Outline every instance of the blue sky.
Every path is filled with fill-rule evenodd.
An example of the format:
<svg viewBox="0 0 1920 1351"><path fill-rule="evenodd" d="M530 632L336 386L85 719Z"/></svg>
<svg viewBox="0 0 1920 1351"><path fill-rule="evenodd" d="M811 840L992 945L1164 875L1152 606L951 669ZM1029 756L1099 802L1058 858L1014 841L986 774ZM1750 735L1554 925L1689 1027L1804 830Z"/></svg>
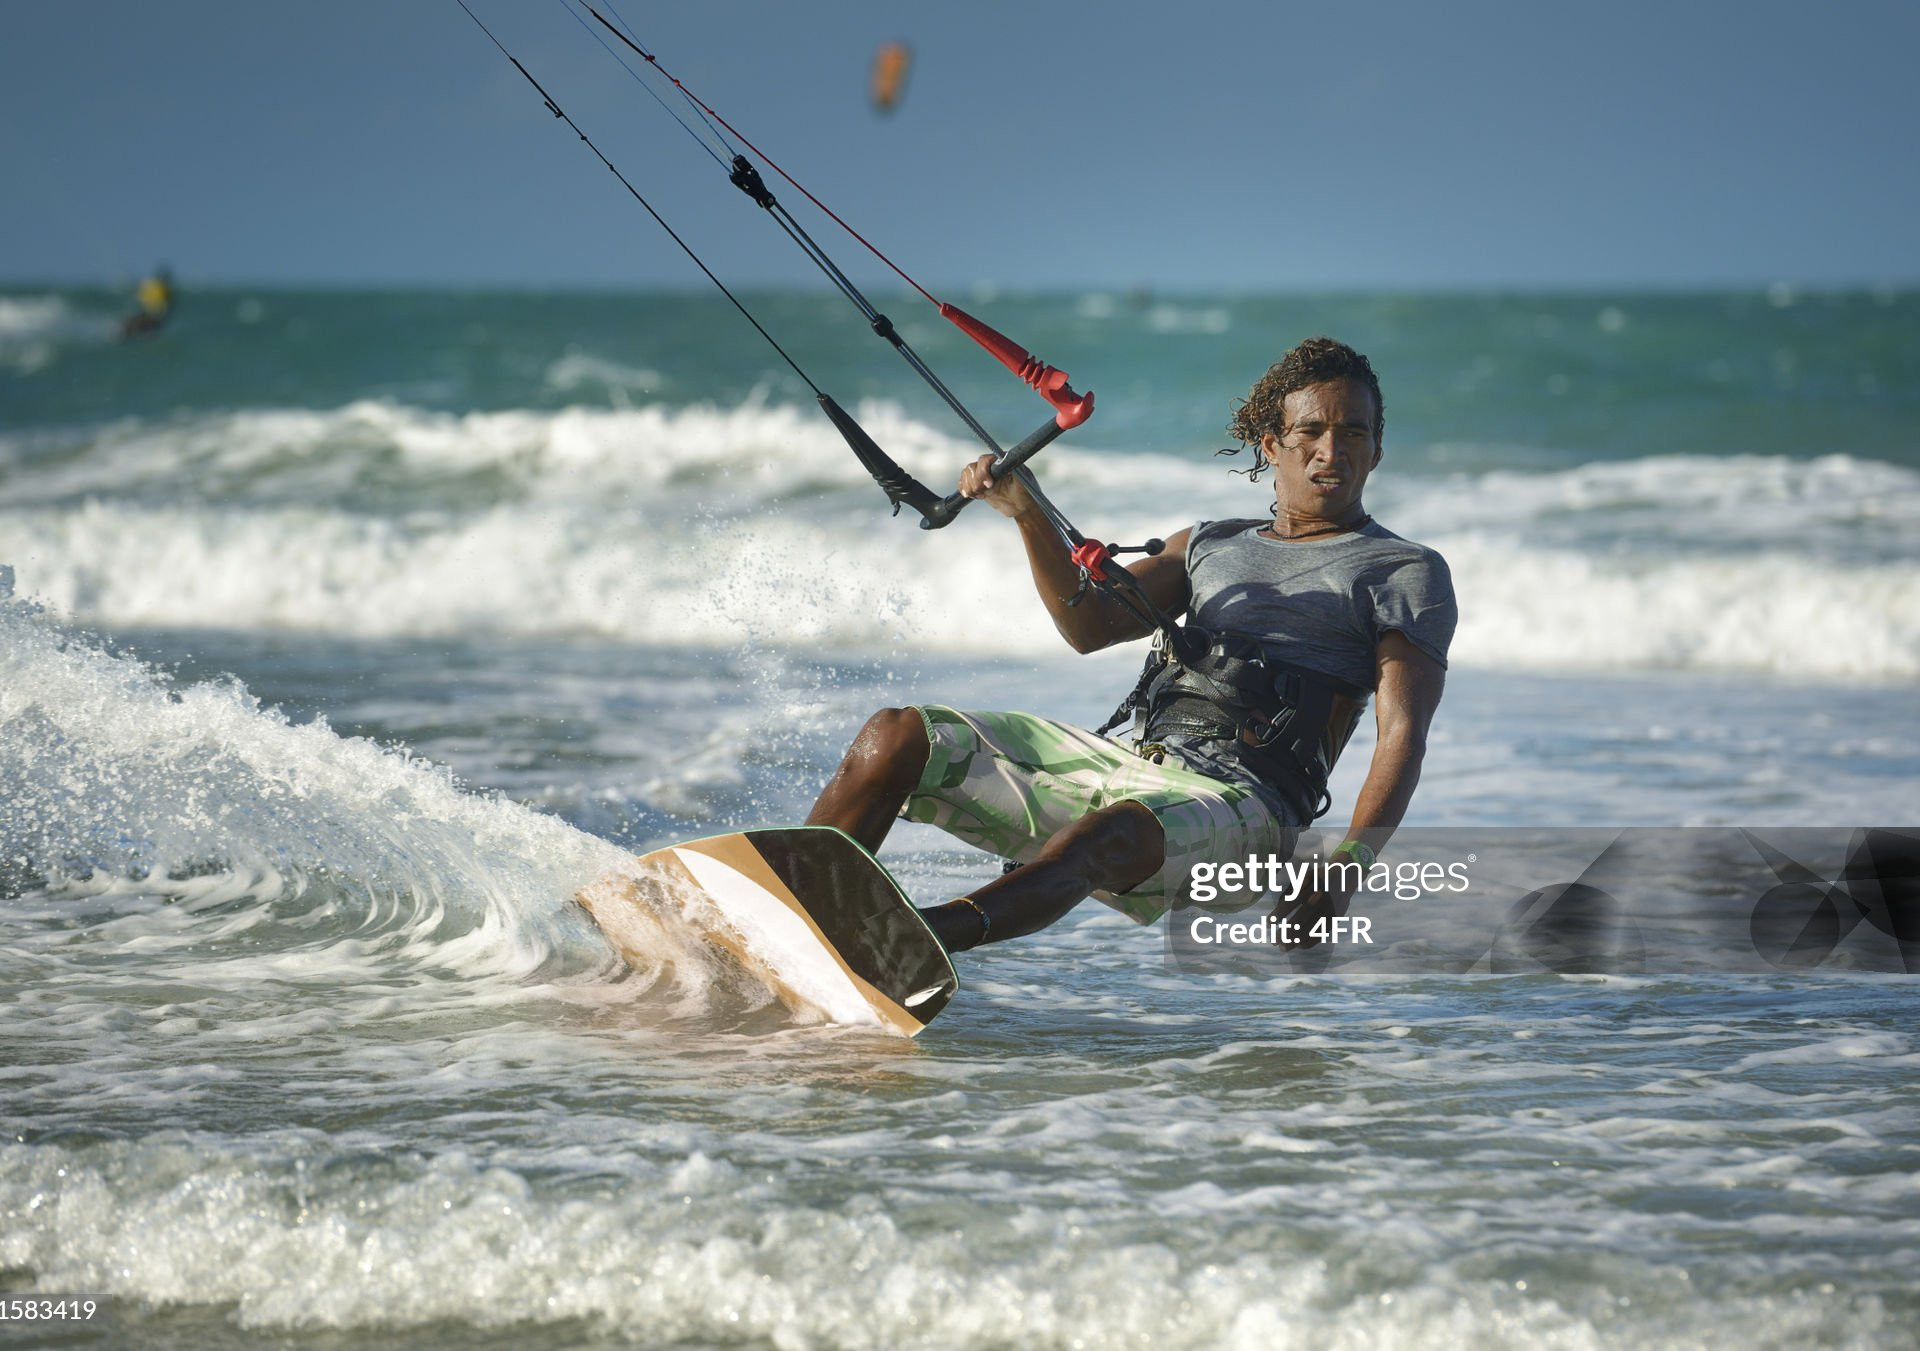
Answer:
<svg viewBox="0 0 1920 1351"><path fill-rule="evenodd" d="M824 199L935 290L979 283L1229 290L1908 284L1920 279L1920 174L1915 168L1920 7L1909 3L1516 3L1063 3L720 0L666 6L614 0L670 68ZM706 283L450 0L336 0L320 5L227 0L97 0L84 4L7 4L0 18L0 278L122 281L164 258L186 281L692 287ZM809 266L555 0L469 0L501 38L725 278L745 284L813 284ZM909 40L916 63L899 113L878 118L866 104L866 66L885 39ZM858 253L820 232L843 263Z"/></svg>

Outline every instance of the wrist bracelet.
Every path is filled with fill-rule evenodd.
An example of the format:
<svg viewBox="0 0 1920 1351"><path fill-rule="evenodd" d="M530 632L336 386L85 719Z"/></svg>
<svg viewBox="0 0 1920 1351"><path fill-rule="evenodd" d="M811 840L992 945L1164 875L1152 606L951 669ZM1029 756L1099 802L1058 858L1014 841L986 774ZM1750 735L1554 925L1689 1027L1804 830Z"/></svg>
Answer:
<svg viewBox="0 0 1920 1351"><path fill-rule="evenodd" d="M1371 867L1377 858L1375 851L1363 841L1349 839L1337 846L1330 854L1330 859L1343 854L1348 855L1364 869Z"/></svg>
<svg viewBox="0 0 1920 1351"><path fill-rule="evenodd" d="M979 916L982 926L982 932L979 942L985 944L991 931L991 918L981 906L969 896L959 896L951 904L961 904L969 907Z"/></svg>

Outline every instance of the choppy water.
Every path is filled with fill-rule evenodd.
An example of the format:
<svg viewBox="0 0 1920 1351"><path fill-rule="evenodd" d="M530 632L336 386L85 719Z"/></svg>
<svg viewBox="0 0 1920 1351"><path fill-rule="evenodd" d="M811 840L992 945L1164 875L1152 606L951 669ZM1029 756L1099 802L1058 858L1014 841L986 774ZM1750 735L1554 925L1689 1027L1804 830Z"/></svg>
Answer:
<svg viewBox="0 0 1920 1351"><path fill-rule="evenodd" d="M0 296L0 562L15 573L0 624L0 1287L109 1295L118 1345L507 1346L1912 1346L1920 1236L1913 982L1896 975L1189 976L1167 969L1158 936L1089 906L1052 932L962 959L963 996L919 1042L803 1023L689 948L629 971L567 899L623 853L714 829L794 821L872 707L929 698L1097 721L1130 683L1132 656L1060 656L999 521L970 518L934 537L892 520L833 435L719 305L683 298L201 293L189 289L176 326L146 345L110 341L117 296L38 290ZM1291 339L1329 329L1372 351L1388 390L1388 451L1372 510L1453 562L1464 621L1414 820L1420 825L1912 824L1920 814L1920 605L1912 569L1920 527L1920 307L1910 295L1396 299L1040 298L981 304L980 312L1100 392L1099 413L1041 459L1054 497L1089 531L1125 540L1260 506L1210 455L1230 402ZM937 480L970 453L876 342L820 300L769 296L765 318L803 336L809 369L914 470ZM929 330L922 347L1009 440L1039 421L1042 405ZM992 866L929 830L903 827L886 853L910 893L953 895ZM1364 732L1335 785L1344 812L1365 768Z"/></svg>

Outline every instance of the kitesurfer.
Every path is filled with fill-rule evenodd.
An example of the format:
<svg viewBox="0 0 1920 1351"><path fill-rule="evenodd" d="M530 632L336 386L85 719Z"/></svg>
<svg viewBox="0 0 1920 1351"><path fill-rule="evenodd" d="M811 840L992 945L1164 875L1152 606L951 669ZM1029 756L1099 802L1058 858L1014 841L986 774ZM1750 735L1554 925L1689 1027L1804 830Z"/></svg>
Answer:
<svg viewBox="0 0 1920 1351"><path fill-rule="evenodd" d="M174 289L171 271L166 265L161 265L150 275L141 281L136 292L137 310L122 322L121 337L134 337L156 332L169 319L174 303Z"/></svg>
<svg viewBox="0 0 1920 1351"><path fill-rule="evenodd" d="M1019 866L962 897L921 911L949 951L1028 934L1055 923L1090 893L1144 924L1185 902L1193 864L1289 857L1299 831L1325 806L1326 777L1371 694L1379 737L1336 860L1367 864L1405 814L1420 774L1429 726L1439 703L1457 613L1449 571L1440 555L1373 522L1361 496L1382 455L1383 399L1370 361L1345 343L1314 337L1269 369L1234 415L1233 433L1275 477L1272 520L1203 521L1170 537L1163 552L1131 566L1153 603L1169 615L1186 615L1177 645L1163 638L1129 704L1139 714L1130 744L1023 713L964 712L937 705L884 709L867 721L815 805L808 824L836 826L876 851L896 817L932 824ZM1084 654L1147 635L1151 626L1103 590L1086 589L1059 533L1044 521L1017 474L993 479L986 455L963 469L958 489L1017 522L1037 590L1065 641ZM1303 936L1317 916L1344 914L1352 896L1335 890L1282 905Z"/></svg>

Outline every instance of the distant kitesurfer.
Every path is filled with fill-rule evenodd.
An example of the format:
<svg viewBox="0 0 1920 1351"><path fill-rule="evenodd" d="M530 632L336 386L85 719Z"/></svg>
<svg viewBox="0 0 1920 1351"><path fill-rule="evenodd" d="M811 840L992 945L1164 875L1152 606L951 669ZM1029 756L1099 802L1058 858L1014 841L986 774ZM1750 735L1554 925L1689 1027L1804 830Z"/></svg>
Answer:
<svg viewBox="0 0 1920 1351"><path fill-rule="evenodd" d="M143 336L158 331L170 316L174 303L174 289L171 270L164 264L155 269L154 273L142 280L136 291L137 310L122 322L121 337Z"/></svg>
<svg viewBox="0 0 1920 1351"><path fill-rule="evenodd" d="M1417 783L1457 616L1450 574L1442 556L1375 523L1361 502L1367 479L1382 457L1383 397L1368 358L1334 339L1312 338L1292 350L1260 379L1232 419L1233 434L1275 478L1273 518L1203 521L1170 537L1164 551L1130 568L1163 612L1186 616L1176 653L1164 639L1123 711L1138 715L1128 744L1027 714L961 711L935 705L881 710L865 724L809 816L809 824L839 827L876 852L896 816L933 825L1020 866L953 901L921 911L949 951L1032 933L1055 922L1092 894L1143 924L1184 903L1194 864L1288 858L1299 833L1327 804L1326 779L1371 694L1375 703L1378 739L1344 839L1331 858L1367 866L1405 814ZM1150 627L1100 590L1080 590L1078 569L1016 474L993 480L986 455L964 468L958 487L1018 523L1035 586L1064 639L1083 654L1147 635ZM1335 888L1274 909L1303 935L1317 917L1345 914L1352 894Z"/></svg>

